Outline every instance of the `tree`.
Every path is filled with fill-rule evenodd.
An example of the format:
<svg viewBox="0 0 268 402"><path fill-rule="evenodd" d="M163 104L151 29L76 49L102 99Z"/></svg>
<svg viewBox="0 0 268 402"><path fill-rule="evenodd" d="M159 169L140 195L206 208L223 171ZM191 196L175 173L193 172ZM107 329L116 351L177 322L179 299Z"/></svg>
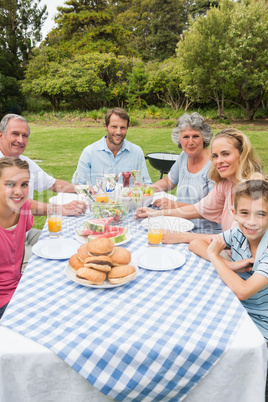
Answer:
<svg viewBox="0 0 268 402"><path fill-rule="evenodd" d="M39 7L41 0L37 0L34 2L30 0L0 0L0 50L1 54L0 67L0 71L3 75L14 77L18 79L22 78L24 69L30 53L37 42L41 40L41 28L47 16L47 6Z"/></svg>
<svg viewBox="0 0 268 402"><path fill-rule="evenodd" d="M268 21L267 4L264 0L254 1L252 0L238 5L235 9L232 15L232 21L226 33L226 44L224 48L221 52L221 59L222 73L223 77L235 86L239 92L240 96L240 102L233 102L245 110L250 120L252 120L264 97L268 90Z"/></svg>
<svg viewBox="0 0 268 402"><path fill-rule="evenodd" d="M219 117L224 117L224 101L227 94L235 95L235 89L227 83L226 79L223 75L220 66L221 60L220 51L224 48L226 39L226 32L228 29L234 4L228 0L222 2L219 8L212 7L208 12L206 16L197 17L195 20L191 19L189 29L184 33L183 38L178 44L177 51L178 60L181 70L182 87L186 94L193 100L198 102L207 101L212 99L217 103Z"/></svg>
<svg viewBox="0 0 268 402"><path fill-rule="evenodd" d="M107 1L97 0L67 0L64 7L57 7L58 13L54 21L59 25L47 37L46 45L57 46L68 53L73 54L77 53L84 54L91 52L109 53L131 55L131 52L126 45L127 39L129 35L128 31L118 24L114 22L114 18L108 6Z"/></svg>
<svg viewBox="0 0 268 402"><path fill-rule="evenodd" d="M26 73L26 77L22 84L23 92L25 94L31 93L35 95L40 95L49 100L54 110L59 109L60 103L63 101L70 103L73 107L87 109L94 109L106 106L110 103L118 105L125 100L126 94L126 82L127 76L131 70L132 66L131 60L123 56L116 56L112 54L104 54L93 52L86 55L77 54L71 57L56 61L55 56L49 61L50 54L48 49L47 49L31 60Z"/></svg>
<svg viewBox="0 0 268 402"><path fill-rule="evenodd" d="M181 90L181 75L179 66L176 57L171 58L166 60L161 63L157 62L152 63L148 63L146 70L148 75L147 82L145 88L148 92L152 92L156 94L157 98L166 105L172 109L176 110L184 108L186 111L191 104L191 101L185 95Z"/></svg>
<svg viewBox="0 0 268 402"><path fill-rule="evenodd" d="M243 3L233 2L229 0L221 0L219 8L211 8L207 13L206 17L197 17L195 21L191 20L189 29L185 32L183 40L179 42L177 52L178 62L181 66L182 82L182 87L192 100L205 101L212 99L217 103L219 117L224 116L224 103L233 102L237 104L247 112L249 119L252 119L262 100L267 87L268 78L267 74L268 52L267 48L268 38L268 20L267 7L264 0L251 0ZM242 103L233 101L240 96Z"/></svg>
<svg viewBox="0 0 268 402"><path fill-rule="evenodd" d="M129 39L130 46L141 56L143 60L154 60L156 59L163 60L175 54L176 45L184 29L187 22L187 12L188 3L183 0L157 0L153 1L147 0L122 0L120 1L110 1L113 5L113 12L118 22L123 26L127 26L132 33Z"/></svg>

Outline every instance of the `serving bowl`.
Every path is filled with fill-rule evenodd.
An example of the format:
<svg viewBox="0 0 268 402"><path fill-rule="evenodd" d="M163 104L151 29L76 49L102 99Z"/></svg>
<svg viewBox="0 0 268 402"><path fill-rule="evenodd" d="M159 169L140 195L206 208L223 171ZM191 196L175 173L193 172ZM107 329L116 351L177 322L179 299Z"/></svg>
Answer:
<svg viewBox="0 0 268 402"><path fill-rule="evenodd" d="M126 197L121 197L120 200L115 200L114 196L109 194L108 197L108 202L90 202L90 208L93 214L94 218L99 219L104 218L108 218L112 217L114 219L110 223L110 225L117 225L124 221L129 211L130 205L130 199Z"/></svg>

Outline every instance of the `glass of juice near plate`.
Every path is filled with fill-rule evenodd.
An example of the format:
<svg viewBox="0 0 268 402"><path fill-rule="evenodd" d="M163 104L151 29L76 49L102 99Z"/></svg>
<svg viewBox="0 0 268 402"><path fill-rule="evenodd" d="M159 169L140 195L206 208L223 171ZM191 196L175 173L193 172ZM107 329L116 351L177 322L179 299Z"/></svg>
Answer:
<svg viewBox="0 0 268 402"><path fill-rule="evenodd" d="M62 207L61 205L53 204L49 204L47 207L47 213L48 225L49 237L53 239L54 238L58 238L62 233Z"/></svg>
<svg viewBox="0 0 268 402"><path fill-rule="evenodd" d="M163 234L163 226L164 216L162 215L150 215L152 216L148 216L148 246L153 246L153 247L157 246L161 246L162 242Z"/></svg>

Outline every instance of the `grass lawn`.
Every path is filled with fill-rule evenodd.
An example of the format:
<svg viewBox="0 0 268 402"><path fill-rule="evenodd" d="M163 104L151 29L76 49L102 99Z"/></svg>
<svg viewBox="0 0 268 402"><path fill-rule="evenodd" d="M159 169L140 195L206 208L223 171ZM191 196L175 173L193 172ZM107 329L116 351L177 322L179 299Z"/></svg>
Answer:
<svg viewBox="0 0 268 402"><path fill-rule="evenodd" d="M43 123L30 123L31 133L25 154L26 155L37 162L41 168L54 177L70 181L76 168L79 157L82 151L85 147L101 138L105 133L104 129L100 124L95 127L88 127L85 122L78 125L58 123L53 125ZM130 127L127 134L127 139L132 142L138 145L143 149L144 155L151 152L181 152L171 140L171 136L172 128L168 127L163 128L152 126L149 123L140 127ZM264 171L268 174L268 125L258 126L252 124L246 125L244 122L243 125L236 125L234 126L244 132L250 139L256 152L262 160L264 167ZM54 193L46 191L42 193L35 193L35 198L46 203ZM147 165L149 173L153 182L159 179L160 172L152 168L147 160ZM41 229L45 221L46 217L35 217L34 227ZM215 134L228 126L224 125L211 126Z"/></svg>

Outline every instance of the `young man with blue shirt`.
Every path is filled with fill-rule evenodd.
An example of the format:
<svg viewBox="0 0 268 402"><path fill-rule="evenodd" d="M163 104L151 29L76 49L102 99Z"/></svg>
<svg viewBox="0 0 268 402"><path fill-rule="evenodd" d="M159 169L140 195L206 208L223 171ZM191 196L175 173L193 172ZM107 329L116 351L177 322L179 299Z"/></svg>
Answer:
<svg viewBox="0 0 268 402"><path fill-rule="evenodd" d="M143 152L141 148L125 139L129 124L129 116L123 109L119 108L110 109L106 114L104 127L107 133L103 138L88 146L84 149L79 159L76 171L73 177L73 182L76 173L82 177L90 177L91 183L94 186L96 177L109 173L114 173L118 174L125 171L140 170L141 172L140 179L144 178L144 182L147 184L151 184L151 180L147 168ZM122 176L120 178L122 182Z"/></svg>
<svg viewBox="0 0 268 402"><path fill-rule="evenodd" d="M233 212L236 220L238 221L239 227L225 232L221 235L217 235L212 238L208 247L207 252L208 257L227 286L232 290L242 303L250 316L261 332L267 341L268 339L268 181L260 179L244 181L236 186ZM232 261L237 262L237 267L234 262L232 270L228 265L230 264L220 254L226 247L231 249L231 253ZM195 248L198 244L198 240L195 240ZM198 246L202 247L202 240Z"/></svg>

